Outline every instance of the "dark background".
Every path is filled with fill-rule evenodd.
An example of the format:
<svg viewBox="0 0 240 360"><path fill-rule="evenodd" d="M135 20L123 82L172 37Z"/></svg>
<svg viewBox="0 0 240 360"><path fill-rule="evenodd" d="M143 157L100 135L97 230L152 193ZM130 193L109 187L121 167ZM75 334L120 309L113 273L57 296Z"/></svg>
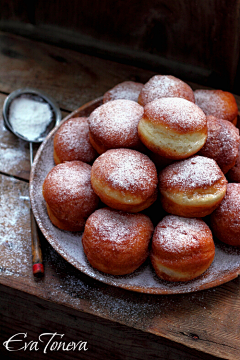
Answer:
<svg viewBox="0 0 240 360"><path fill-rule="evenodd" d="M55 1L37 0L0 0L0 30L14 33L90 54L152 70L160 74L172 74L182 79L240 94L239 58L240 20L239 22L240 0L206 0L202 1L192 0L117 0L59 0Z"/></svg>

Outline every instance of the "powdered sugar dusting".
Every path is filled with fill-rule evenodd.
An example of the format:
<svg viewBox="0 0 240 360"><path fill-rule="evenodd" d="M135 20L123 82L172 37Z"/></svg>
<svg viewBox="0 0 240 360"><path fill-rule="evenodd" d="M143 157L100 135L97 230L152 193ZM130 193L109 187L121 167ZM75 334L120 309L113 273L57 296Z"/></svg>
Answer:
<svg viewBox="0 0 240 360"><path fill-rule="evenodd" d="M51 136L39 150L36 160L36 165L33 169L30 185L32 205L34 210L34 214L43 233L50 243L56 250L56 251L79 270L95 279L111 285L145 293L169 294L178 293L187 293L216 286L232 279L238 275L240 268L240 251L235 247L230 247L216 241L216 249L215 258L209 269L202 275L198 278L185 283L176 282L172 283L160 280L153 271L149 263L144 264L132 274L125 276L113 276L104 274L92 268L87 261L82 248L81 241L81 234L74 234L70 232L62 231L53 226L47 214L46 207L42 194L42 184L47 174L54 165L52 156L53 148L53 140ZM73 292L72 302L78 307L77 296L81 299L86 295L88 299L92 299L92 305L91 309L96 312L108 309L112 313L113 310L116 314L129 314L129 316L133 316L132 321L133 324L138 313L143 311L143 305L151 313L150 305L145 302L139 306L139 295L130 292L129 296L135 299L134 305L129 308L130 304L123 299L116 299L112 294L111 287L99 286L99 282L93 282L93 287L87 280L85 284L82 280L83 275L76 276L65 272L64 281L60 282L61 292L63 287L67 293ZM60 263L59 268L62 269L66 263L54 252L55 268ZM172 300L168 298L166 301L166 306ZM153 308L153 316L155 313L155 305ZM68 267L68 271L71 271L72 267ZM54 294L55 289L49 291ZM152 297L146 298L150 301ZM60 281L63 279L59 276ZM174 306L172 302L170 306Z"/></svg>
<svg viewBox="0 0 240 360"><path fill-rule="evenodd" d="M89 126L91 134L97 138L100 142L107 143L108 148L123 147L129 147L129 144L138 142L138 134L137 127L140 120L143 114L143 107L135 102L128 100L114 100L102 105L95 110L90 114L89 121Z"/></svg>
<svg viewBox="0 0 240 360"><path fill-rule="evenodd" d="M226 214L231 213L232 217L233 219L234 217L234 222L239 228L240 230L240 184L230 183L227 186L227 191L225 196L219 207L219 212L223 213L221 214Z"/></svg>
<svg viewBox="0 0 240 360"><path fill-rule="evenodd" d="M138 83L131 81L125 81L117 85L105 93L103 97L103 103L114 100L119 99L124 99L131 100L137 102L138 100L139 94L143 86L143 84L142 83Z"/></svg>
<svg viewBox="0 0 240 360"><path fill-rule="evenodd" d="M237 157L238 153L238 147L240 142L239 131L233 124L228 121L216 118L212 116L207 116L208 131L208 135L206 143L203 147L199 152L200 155L206 156L211 158L215 160L218 164L225 174L232 166Z"/></svg>
<svg viewBox="0 0 240 360"><path fill-rule="evenodd" d="M169 75L155 75L146 83L141 91L139 98L139 104L145 105L153 100L158 99L164 97L177 97L184 98L190 101L194 102L194 94L190 86L185 83L179 79Z"/></svg>
<svg viewBox="0 0 240 360"><path fill-rule="evenodd" d="M218 166L214 160L206 157L200 156L195 156L186 160L180 161L170 165L161 172L160 177L160 182L163 181L170 186L175 186L179 187L182 191L185 189L192 189L202 187L206 187L211 186L215 183L223 178L223 174Z"/></svg>
<svg viewBox="0 0 240 360"><path fill-rule="evenodd" d="M103 208L95 211L92 215L88 218L87 225L91 227L92 236L96 235L100 242L109 242L114 245L115 244L121 244L126 247L130 246L132 240L139 238L140 241L141 233L140 229L147 224L150 229L151 227L151 222L145 215L141 214L132 214L107 208Z"/></svg>
<svg viewBox="0 0 240 360"><path fill-rule="evenodd" d="M162 250L174 253L180 253L184 252L191 251L192 247L198 247L201 243L201 239L205 237L206 231L211 237L211 232L207 225L203 221L199 219L191 218L193 219L169 215L164 218L157 226L155 230L153 238L153 242L158 246L160 245Z"/></svg>
<svg viewBox="0 0 240 360"><path fill-rule="evenodd" d="M145 115L153 122L160 122L172 128L185 132L202 129L206 128L207 124L205 115L201 109L193 103L185 99L175 97L173 98L165 98L157 99L146 105L144 111Z"/></svg>
<svg viewBox="0 0 240 360"><path fill-rule="evenodd" d="M1 210L0 223L0 241L1 261L0 274L17 276L24 273L31 271L31 232L29 224L30 222L30 215L28 195L28 184L23 183L13 178L1 176L0 180L1 192L1 202L0 206Z"/></svg>
<svg viewBox="0 0 240 360"><path fill-rule="evenodd" d="M54 140L55 151L61 162L66 161L79 160L85 162L91 162L98 156L95 150L92 146L89 140L89 128L88 121L86 117L79 117L77 118L72 118L63 123L56 133Z"/></svg>
<svg viewBox="0 0 240 360"><path fill-rule="evenodd" d="M233 182L240 183L240 145L239 145L237 158L235 164L226 175L229 181Z"/></svg>
<svg viewBox="0 0 240 360"><path fill-rule="evenodd" d="M90 226L92 226L94 230L92 230L100 235L101 241L109 241L112 243L117 243L126 242L126 239L132 236L130 227L131 221L127 215L122 212L113 211L106 209L100 209L95 212L89 219ZM134 216L132 216L132 221L134 221Z"/></svg>
<svg viewBox="0 0 240 360"><path fill-rule="evenodd" d="M141 153L134 150L126 149L113 149L115 150L110 150L103 154L97 159L93 165L93 169L99 171L102 176L106 178L113 186L123 190L135 191L137 190L145 193L153 190L157 184L157 174L155 166L151 160L145 155Z"/></svg>
<svg viewBox="0 0 240 360"><path fill-rule="evenodd" d="M219 118L230 121L234 120L238 113L238 109L235 98L231 93L225 92L221 90L211 90L199 89L194 91L195 97L195 101L198 106L203 110L206 115L212 115Z"/></svg>
<svg viewBox="0 0 240 360"><path fill-rule="evenodd" d="M89 197L92 191L90 179L91 169L90 165L77 161L60 164L54 167L47 176L45 183L45 189L53 195L58 195L58 202L64 202L67 200L71 199L71 200L79 198L79 193L83 192L86 197Z"/></svg>

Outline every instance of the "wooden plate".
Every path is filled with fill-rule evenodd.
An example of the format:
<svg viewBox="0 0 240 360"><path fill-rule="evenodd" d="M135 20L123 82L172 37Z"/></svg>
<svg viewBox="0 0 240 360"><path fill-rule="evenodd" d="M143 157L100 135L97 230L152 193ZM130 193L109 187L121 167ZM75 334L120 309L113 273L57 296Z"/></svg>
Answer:
<svg viewBox="0 0 240 360"><path fill-rule="evenodd" d="M126 276L113 276L104 274L96 270L89 264L83 251L81 239L82 234L63 231L53 226L47 214L45 202L42 195L42 185L45 178L48 173L54 165L53 156L53 141L54 135L60 125L70 117L87 116L97 107L103 102L101 97L81 107L62 120L58 127L53 130L39 148L33 164L30 179L30 196L33 212L40 229L48 241L59 254L79 270L93 278L110 285L142 293L161 294L187 293L214 287L227 282L237 277L240 272L240 249L229 246L216 241L216 253L215 258L211 266L203 275L196 279L185 283L178 282L174 283L163 281L158 278L153 270L149 260L133 273Z"/></svg>

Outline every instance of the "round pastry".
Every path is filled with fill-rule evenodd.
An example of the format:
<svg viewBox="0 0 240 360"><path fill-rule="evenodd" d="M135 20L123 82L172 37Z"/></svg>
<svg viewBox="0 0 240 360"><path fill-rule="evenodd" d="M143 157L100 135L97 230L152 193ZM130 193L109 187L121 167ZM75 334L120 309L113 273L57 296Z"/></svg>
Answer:
<svg viewBox="0 0 240 360"><path fill-rule="evenodd" d="M116 100L110 101L96 108L89 116L89 130L90 142L100 155L109 149L120 148L131 148L137 150L143 150L143 145L138 136L138 124L143 114L143 107L134 101L118 99L120 100Z"/></svg>
<svg viewBox="0 0 240 360"><path fill-rule="evenodd" d="M238 149L240 141L239 130L230 122L226 120L218 119L213 116L207 116L208 134L207 141L201 149L198 154L204 156L214 159L217 163L221 169L225 175L234 165L236 161L238 154Z"/></svg>
<svg viewBox="0 0 240 360"><path fill-rule="evenodd" d="M138 98L141 90L144 84L131 81L126 81L119 84L118 84L104 94L103 99L103 103L105 103L109 101L120 99L132 100L133 101L138 102Z"/></svg>
<svg viewBox="0 0 240 360"><path fill-rule="evenodd" d="M169 75L155 75L144 85L139 95L138 101L140 105L144 106L153 100L165 97L178 97L186 99L194 103L195 101L194 97L194 93L190 86L181 80L173 76Z"/></svg>
<svg viewBox="0 0 240 360"><path fill-rule="evenodd" d="M240 183L240 144L238 150L238 155L236 161L234 165L228 172L226 175L227 179L231 182Z"/></svg>
<svg viewBox="0 0 240 360"><path fill-rule="evenodd" d="M195 104L185 99L179 98L163 98L152 101L144 107L144 114L138 125L138 133L141 140L148 149L161 156L170 159L183 159L189 157L199 151L203 146L207 138L207 122L206 117L202 110Z"/></svg>
<svg viewBox="0 0 240 360"><path fill-rule="evenodd" d="M240 247L240 184L236 183L229 183L227 186L227 191L225 196L223 200L216 210L211 214L211 227L214 235L221 241L227 244Z"/></svg>
<svg viewBox="0 0 240 360"><path fill-rule="evenodd" d="M91 163L98 155L96 151L92 146L89 139L89 128L88 121L86 117L78 117L76 118L71 118L64 122L59 128L56 133L54 137L54 152L53 154L55 163L58 164L67 161L79 160L87 163Z"/></svg>
<svg viewBox="0 0 240 360"><path fill-rule="evenodd" d="M238 111L238 107L235 98L231 93L220 90L211 90L199 89L194 91L195 99L195 103L203 110L206 115L212 115L218 118L229 121L236 125L237 121Z"/></svg>
<svg viewBox="0 0 240 360"><path fill-rule="evenodd" d="M107 151L96 159L92 166L91 179L93 189L103 202L110 207L119 210L130 212L139 212L149 207L157 198L157 172L154 163L145 155L137 151L129 149L113 149Z"/></svg>
<svg viewBox="0 0 240 360"><path fill-rule="evenodd" d="M151 262L157 275L162 279L170 281L189 281L199 276L207 270L213 261L215 253L215 247L211 231L207 225L203 220L194 218L190 219L171 215L168 215L161 220L155 229L152 241L152 247L150 255Z"/></svg>
<svg viewBox="0 0 240 360"><path fill-rule="evenodd" d="M149 244L154 229L150 218L142 214L132 214L107 208L96 210L87 220L82 240L83 248L88 260L92 266L102 272L114 275L123 275L131 273L137 269L147 259L149 252Z"/></svg>
<svg viewBox="0 0 240 360"><path fill-rule="evenodd" d="M91 165L79 161L72 161L59 164L52 168L46 177L43 184L43 196L47 204L47 210L50 219L55 226L63 230L72 231L81 231L84 229L85 221L92 212L96 210L98 204L99 198L94 192L91 185Z"/></svg>
<svg viewBox="0 0 240 360"><path fill-rule="evenodd" d="M176 215L187 217L203 217L208 215L215 210L225 196L227 181L225 177L215 160L201 156L194 156L194 157L171 164L161 171L159 175L159 186L163 208L169 213Z"/></svg>

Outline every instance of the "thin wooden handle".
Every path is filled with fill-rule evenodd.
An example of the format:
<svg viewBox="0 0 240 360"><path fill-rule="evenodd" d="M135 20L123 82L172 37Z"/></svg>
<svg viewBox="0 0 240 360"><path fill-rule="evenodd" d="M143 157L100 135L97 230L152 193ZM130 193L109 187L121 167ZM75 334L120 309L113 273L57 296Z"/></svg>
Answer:
<svg viewBox="0 0 240 360"><path fill-rule="evenodd" d="M33 268L32 266L33 271L33 275L37 277L40 277L44 275L44 268L43 263L41 246L38 232L37 225L35 219L33 215L32 209L30 209L31 223L31 227L32 247L32 260Z"/></svg>

